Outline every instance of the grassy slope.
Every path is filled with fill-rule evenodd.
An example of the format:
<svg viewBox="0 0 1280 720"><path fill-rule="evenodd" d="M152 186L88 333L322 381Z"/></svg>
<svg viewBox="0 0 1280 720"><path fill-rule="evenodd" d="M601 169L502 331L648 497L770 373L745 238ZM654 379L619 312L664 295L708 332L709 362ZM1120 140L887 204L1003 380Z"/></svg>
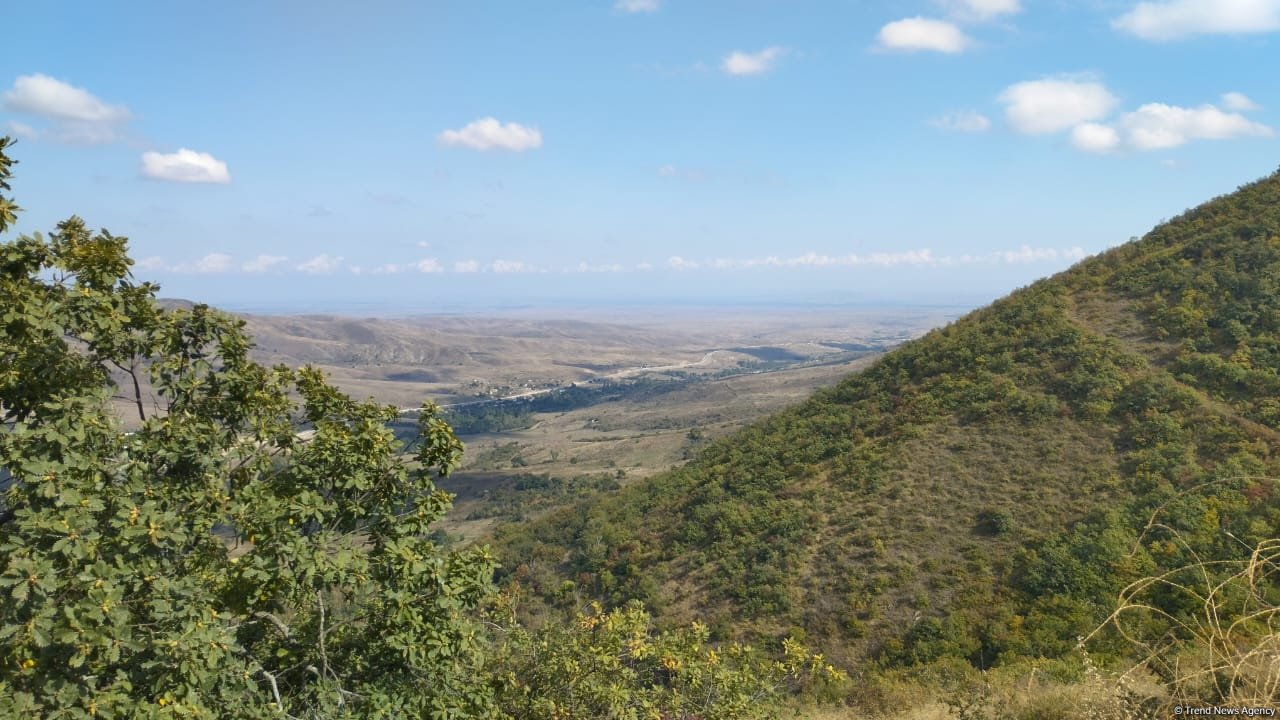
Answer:
<svg viewBox="0 0 1280 720"><path fill-rule="evenodd" d="M1280 181L1279 174L1211 202L1130 243L1018 292L890 354L868 370L715 444L686 468L632 485L623 492L502 533L496 541L508 576L549 603L568 606L591 596L615 603L638 597L670 620L704 617L721 636L801 633L840 660L908 664L954 655L984 666L1004 658L1061 654L1106 613L1123 583L1160 567L1179 567L1193 557L1233 557L1280 526L1272 484L1259 476L1277 477L1280 412ZM1152 517L1176 531L1146 528Z"/></svg>

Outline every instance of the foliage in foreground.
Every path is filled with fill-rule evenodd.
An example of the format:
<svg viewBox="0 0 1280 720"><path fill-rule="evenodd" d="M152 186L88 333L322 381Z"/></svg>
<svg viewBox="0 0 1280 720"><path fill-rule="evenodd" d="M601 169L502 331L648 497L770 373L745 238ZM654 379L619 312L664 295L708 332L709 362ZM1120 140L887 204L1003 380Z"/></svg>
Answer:
<svg viewBox="0 0 1280 720"><path fill-rule="evenodd" d="M1246 561L1204 561L1135 582L1121 592L1115 611L1098 631L1114 631L1140 652L1141 661L1128 672L1152 674L1168 689L1160 710L1171 713L1175 707L1211 706L1273 708L1280 706L1280 595L1275 582L1280 569L1280 540L1272 539L1258 544ZM1174 614L1165 609L1171 596L1193 610L1184 614Z"/></svg>
<svg viewBox="0 0 1280 720"><path fill-rule="evenodd" d="M156 285L133 282L124 238L90 231L74 216L48 238L23 236L0 247L0 477L5 484L0 519L0 706L13 717L86 718L216 717L221 718L491 717L724 718L763 717L781 682L826 669L792 645L779 665L741 649L710 651L700 630L655 635L641 609L586 615L579 628L530 632L487 624L495 562L486 549L446 550L432 542L431 527L449 508L451 499L432 482L457 464L463 446L430 405L423 409L415 438L406 450L388 427L396 408L350 400L311 369L267 368L251 360L242 324L199 304L189 310L162 310L155 301ZM138 429L126 433L111 405L125 399L137 417ZM0 196L0 232L13 223L17 206ZM11 162L0 138L0 189L7 190ZM601 664L614 670L606 679L594 669Z"/></svg>
<svg viewBox="0 0 1280 720"><path fill-rule="evenodd" d="M791 639L785 640L781 659L769 660L749 646L737 644L719 648L709 647L707 626L696 623L686 628L656 633L651 628L651 618L637 603L608 613L595 604L572 625L547 625L535 633L516 626L509 634L499 664L505 670L499 678L502 709L512 717L533 720L556 720L563 718L765 719L775 717L786 694L811 683L827 683L844 679L844 674Z"/></svg>

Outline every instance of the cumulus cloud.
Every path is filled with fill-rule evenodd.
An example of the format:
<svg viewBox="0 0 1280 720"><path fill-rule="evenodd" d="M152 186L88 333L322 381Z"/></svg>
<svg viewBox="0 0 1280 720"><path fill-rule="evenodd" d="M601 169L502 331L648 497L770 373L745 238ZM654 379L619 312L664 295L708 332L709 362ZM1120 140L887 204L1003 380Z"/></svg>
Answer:
<svg viewBox="0 0 1280 720"><path fill-rule="evenodd" d="M984 132L990 129L991 123L987 117L973 110L963 110L938 117L930 121L930 125L939 129L955 132L978 133Z"/></svg>
<svg viewBox="0 0 1280 720"><path fill-rule="evenodd" d="M1074 147L1087 152L1100 153L1108 153L1117 149L1121 143L1120 135L1115 128L1103 124L1093 123L1083 123L1073 128L1071 134L1071 142Z"/></svg>
<svg viewBox="0 0 1280 720"><path fill-rule="evenodd" d="M1063 131L1081 123L1099 120L1110 114L1119 101L1100 82L1059 79L1042 79L1014 84L1003 91L997 99L1005 106L1006 119L1016 131L1026 134L1045 134Z"/></svg>
<svg viewBox="0 0 1280 720"><path fill-rule="evenodd" d="M134 266L136 269L146 271L157 271L166 269L166 264L163 259L157 256L151 256L135 261Z"/></svg>
<svg viewBox="0 0 1280 720"><path fill-rule="evenodd" d="M1233 91L1222 94L1221 99L1224 107L1229 110L1241 112L1245 112L1258 110L1261 108L1255 102L1243 93Z"/></svg>
<svg viewBox="0 0 1280 720"><path fill-rule="evenodd" d="M119 128L133 117L126 106L106 103L86 90L48 76L37 73L18 77L13 86L3 97L3 107L9 111L37 116L53 122L53 126L42 132L28 125L23 125L26 137L48 137L59 142L78 144L99 144L112 142L119 138Z"/></svg>
<svg viewBox="0 0 1280 720"><path fill-rule="evenodd" d="M1194 108L1187 108L1157 103L1150 103L1122 116L1118 124L1125 130L1127 142L1137 150L1154 150L1176 147L1197 139L1225 139L1247 137L1271 137L1274 133L1270 127L1251 121L1239 114L1225 112L1212 105L1204 105Z"/></svg>
<svg viewBox="0 0 1280 720"><path fill-rule="evenodd" d="M226 163L207 153L182 148L174 153L164 154L152 151L143 153L141 171L142 175L151 179L174 182L228 184L231 180Z"/></svg>
<svg viewBox="0 0 1280 720"><path fill-rule="evenodd" d="M1005 89L998 98L1005 107L1006 118L1014 129L1025 134L1047 134L1070 130L1069 141L1074 148L1093 153L1110 153L1121 149L1148 151L1178 147L1191 141L1274 136L1272 128L1244 117L1238 111L1257 109L1257 104L1240 92L1229 92L1222 95L1223 109L1211 104L1204 104L1197 107L1184 107L1159 103L1149 103L1108 120L1119 101L1100 82L1049 78L1018 83Z"/></svg>
<svg viewBox="0 0 1280 720"><path fill-rule="evenodd" d="M339 256L332 256L326 253L317 256L296 266L296 270L309 274L326 274L331 273L340 267L343 258Z"/></svg>
<svg viewBox="0 0 1280 720"><path fill-rule="evenodd" d="M722 60L721 68L724 72L731 75L755 75L764 73L772 69L785 52L785 48L774 46L755 53L748 53L740 51L733 51Z"/></svg>
<svg viewBox="0 0 1280 720"><path fill-rule="evenodd" d="M284 256L262 254L242 264L241 268L244 272L251 273L263 273L278 265L287 262L288 258Z"/></svg>
<svg viewBox="0 0 1280 720"><path fill-rule="evenodd" d="M889 50L910 52L923 51L933 51L947 53L959 53L972 46L974 42L955 25L946 21L926 18L917 16L888 23L879 30L877 39L879 47Z"/></svg>
<svg viewBox="0 0 1280 720"><path fill-rule="evenodd" d="M619 12L630 13L655 12L660 8L660 0L617 0L614 5L614 9Z"/></svg>
<svg viewBox="0 0 1280 720"><path fill-rule="evenodd" d="M1017 14L1022 10L1020 0L944 0L944 4L954 17L968 21L983 22L1007 15Z"/></svg>
<svg viewBox="0 0 1280 720"><path fill-rule="evenodd" d="M444 269L440 262L435 258L425 258L414 263L414 267L421 273L442 273Z"/></svg>
<svg viewBox="0 0 1280 720"><path fill-rule="evenodd" d="M457 130L445 130L437 136L438 143L444 146L455 147L463 147L482 151L495 150L504 150L518 152L541 147L543 138L540 130L515 123L503 123L492 117L485 117L474 121Z"/></svg>
<svg viewBox="0 0 1280 720"><path fill-rule="evenodd" d="M76 87L43 74L36 74L17 77L13 86L4 96L4 107L10 111L28 113L52 119L91 123L116 123L126 121L132 116L126 106L107 104L83 88Z"/></svg>
<svg viewBox="0 0 1280 720"><path fill-rule="evenodd" d="M480 271L480 262L473 260L467 260L465 261L459 261L454 263L454 273L474 273Z"/></svg>
<svg viewBox="0 0 1280 720"><path fill-rule="evenodd" d="M1113 21L1113 28L1149 41L1169 41L1197 35L1222 34L1246 34L1270 32L1280 30L1280 0L1167 0L1159 2L1140 2L1131 10Z"/></svg>

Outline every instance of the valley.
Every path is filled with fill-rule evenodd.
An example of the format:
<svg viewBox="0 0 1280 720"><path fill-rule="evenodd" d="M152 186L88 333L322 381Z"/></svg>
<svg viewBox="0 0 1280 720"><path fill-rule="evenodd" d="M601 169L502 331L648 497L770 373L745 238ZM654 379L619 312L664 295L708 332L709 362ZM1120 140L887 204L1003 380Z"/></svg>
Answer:
<svg viewBox="0 0 1280 720"><path fill-rule="evenodd" d="M396 429L407 439L422 400L437 402L467 447L461 467L439 484L456 496L454 510L438 525L453 541L465 543L481 538L503 522L521 522L592 494L612 492L631 482L683 464L707 444L838 381L887 350L959 315L960 308L863 308L817 307L798 310L751 308L624 309L607 315L600 311L547 311L497 317L432 316L391 320L319 316L245 316L260 361L317 365L344 391L398 406L404 414Z"/></svg>

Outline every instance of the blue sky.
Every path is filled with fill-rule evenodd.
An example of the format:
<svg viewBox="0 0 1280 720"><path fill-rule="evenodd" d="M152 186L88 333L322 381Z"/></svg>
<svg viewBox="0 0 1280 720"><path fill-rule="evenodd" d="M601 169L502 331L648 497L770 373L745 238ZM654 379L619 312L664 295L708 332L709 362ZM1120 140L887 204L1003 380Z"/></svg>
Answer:
<svg viewBox="0 0 1280 720"><path fill-rule="evenodd" d="M5 49L0 55L0 131L19 137L14 195L23 209L19 231L47 230L72 212L130 239L137 277L159 281L164 293L240 308L337 309L344 307L461 308L513 303L670 302L983 302L1147 230L1155 223L1278 167L1280 0L895 0L884 2L657 0L432 3L275 0L255 3L24 2L6 9Z"/></svg>

